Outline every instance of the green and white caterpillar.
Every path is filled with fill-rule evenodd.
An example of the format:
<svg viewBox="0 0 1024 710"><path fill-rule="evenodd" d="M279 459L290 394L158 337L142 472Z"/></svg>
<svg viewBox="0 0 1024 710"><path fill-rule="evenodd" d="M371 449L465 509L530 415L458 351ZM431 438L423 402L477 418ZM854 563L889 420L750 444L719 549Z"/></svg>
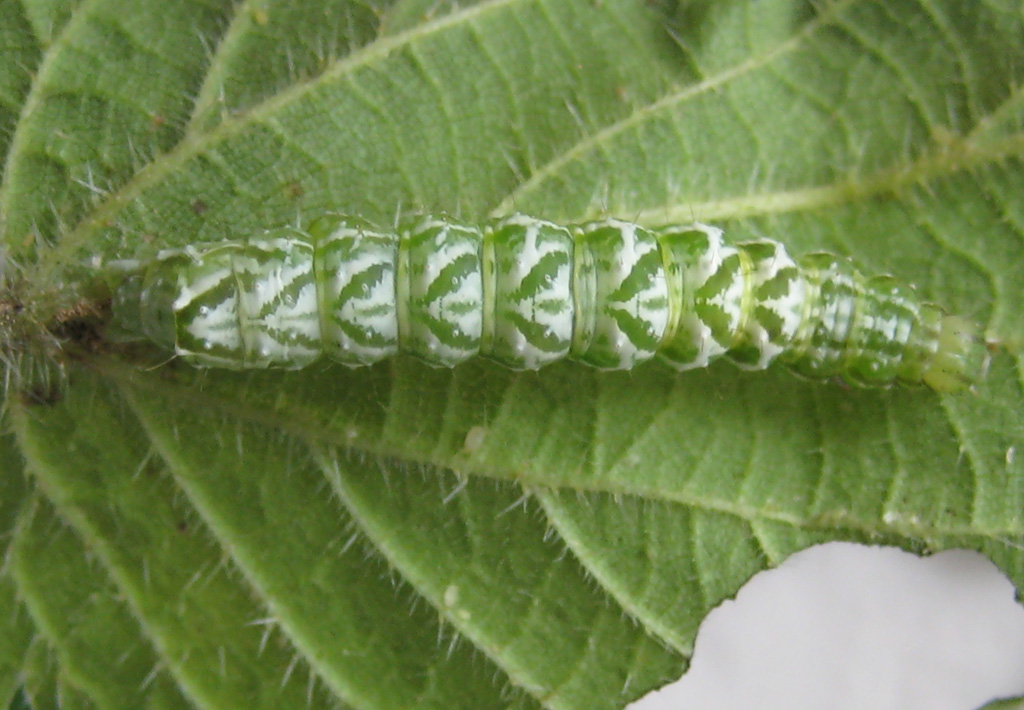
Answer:
<svg viewBox="0 0 1024 710"><path fill-rule="evenodd" d="M728 245L719 228L698 224L650 229L614 219L564 226L519 214L473 226L447 217L424 217L395 230L381 229L356 218L330 213L303 231L286 227L244 240L161 251L153 260L122 263L112 305L114 331L151 340L196 366L232 368L301 368L325 356L351 367L368 365L403 352L437 366L451 367L480 354L513 369L532 370L567 357L603 369L628 369L657 355L680 370L704 367L723 355L745 369L762 369L778 359L803 376L820 379L838 376L855 385L882 386L895 382L922 383L943 392L967 388L981 375L988 353L975 325L920 299L890 276L864 277L843 257L818 252L793 260L780 242L764 240Z"/></svg>

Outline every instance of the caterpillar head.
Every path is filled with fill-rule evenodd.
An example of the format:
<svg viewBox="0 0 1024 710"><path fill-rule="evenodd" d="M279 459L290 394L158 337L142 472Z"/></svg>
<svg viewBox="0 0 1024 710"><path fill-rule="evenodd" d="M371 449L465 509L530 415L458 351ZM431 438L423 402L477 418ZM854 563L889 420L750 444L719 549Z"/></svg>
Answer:
<svg viewBox="0 0 1024 710"><path fill-rule="evenodd" d="M922 376L922 381L937 392L957 392L968 388L984 376L988 368L991 355L990 346L983 338L978 325L962 317L945 314L941 321L937 349Z"/></svg>

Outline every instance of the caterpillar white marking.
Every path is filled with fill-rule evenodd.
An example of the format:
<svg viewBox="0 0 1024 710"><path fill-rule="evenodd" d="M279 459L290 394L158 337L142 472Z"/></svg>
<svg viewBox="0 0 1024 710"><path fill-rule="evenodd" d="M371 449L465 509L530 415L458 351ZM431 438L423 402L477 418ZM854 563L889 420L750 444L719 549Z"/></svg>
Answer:
<svg viewBox="0 0 1024 710"><path fill-rule="evenodd" d="M121 264L114 287L112 325L119 334L149 339L198 367L251 368L302 368L324 356L354 368L405 352L436 366L450 367L476 356L488 357L512 369L533 370L567 357L603 369L626 369L657 356L680 370L701 368L724 356L745 369L760 370L780 361L804 376L821 379L839 377L854 385L924 384L943 393L969 388L982 374L989 354L975 324L927 302L889 276L865 277L844 257L818 252L794 260L781 243L769 239L727 245L720 229L699 223L650 229L614 218L566 226L520 214L475 225L443 217L425 217L390 231L352 217L331 213L313 223L307 232L287 227L242 240L159 252L154 259Z"/></svg>

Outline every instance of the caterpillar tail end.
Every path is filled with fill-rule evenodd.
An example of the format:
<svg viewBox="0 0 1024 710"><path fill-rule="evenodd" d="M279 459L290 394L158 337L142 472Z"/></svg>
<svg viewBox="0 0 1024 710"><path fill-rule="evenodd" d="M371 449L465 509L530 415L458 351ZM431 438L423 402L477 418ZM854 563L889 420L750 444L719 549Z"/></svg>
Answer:
<svg viewBox="0 0 1024 710"><path fill-rule="evenodd" d="M984 377L989 365L990 351L977 324L960 316L946 315L941 320L937 351L922 376L922 381L936 392L945 393L959 392L968 389Z"/></svg>

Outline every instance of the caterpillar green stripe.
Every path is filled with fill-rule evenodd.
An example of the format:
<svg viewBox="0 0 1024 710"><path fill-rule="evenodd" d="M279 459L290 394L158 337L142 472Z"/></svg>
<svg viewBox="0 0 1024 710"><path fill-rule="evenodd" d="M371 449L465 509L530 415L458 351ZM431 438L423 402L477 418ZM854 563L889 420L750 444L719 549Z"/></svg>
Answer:
<svg viewBox="0 0 1024 710"><path fill-rule="evenodd" d="M161 251L153 260L121 263L112 305L114 332L151 340L198 367L246 368L301 368L325 356L350 367L365 366L404 352L437 366L452 367L480 354L516 370L533 370L567 357L606 370L628 369L657 355L680 370L705 367L722 356L751 371L781 361L803 376L818 379L838 377L854 385L925 384L942 393L966 389L982 374L988 354L976 325L919 299L914 291L888 276L864 277L845 258L820 252L793 260L783 245L770 239L727 245L720 229L699 223L650 229L615 218L565 226L519 214L473 226L447 217L423 217L393 230L382 229L357 218L333 213L316 220L307 231L286 227L244 240Z"/></svg>

